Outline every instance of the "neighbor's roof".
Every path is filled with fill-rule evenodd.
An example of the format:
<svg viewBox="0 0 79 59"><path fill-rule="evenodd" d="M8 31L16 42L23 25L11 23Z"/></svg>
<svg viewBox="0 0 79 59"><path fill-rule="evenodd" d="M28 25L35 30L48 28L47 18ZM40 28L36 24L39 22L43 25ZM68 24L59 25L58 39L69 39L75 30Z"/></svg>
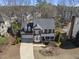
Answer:
<svg viewBox="0 0 79 59"><path fill-rule="evenodd" d="M39 18L41 19L34 19L34 25L39 24L39 26L40 26L44 29L54 29L55 27L55 22L53 18L51 19L43 19Z"/></svg>

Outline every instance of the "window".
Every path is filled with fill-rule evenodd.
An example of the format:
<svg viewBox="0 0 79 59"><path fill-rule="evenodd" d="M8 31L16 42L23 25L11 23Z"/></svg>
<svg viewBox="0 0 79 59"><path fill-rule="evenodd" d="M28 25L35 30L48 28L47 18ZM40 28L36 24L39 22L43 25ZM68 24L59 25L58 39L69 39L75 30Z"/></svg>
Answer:
<svg viewBox="0 0 79 59"><path fill-rule="evenodd" d="M45 29L43 33L45 34L54 33L54 29Z"/></svg>
<svg viewBox="0 0 79 59"><path fill-rule="evenodd" d="M39 30L35 30L34 33L35 34L40 34L40 31Z"/></svg>
<svg viewBox="0 0 79 59"><path fill-rule="evenodd" d="M50 39L54 39L54 37L50 37Z"/></svg>
<svg viewBox="0 0 79 59"><path fill-rule="evenodd" d="M44 33L47 34L47 29L46 30L45 28Z"/></svg>
<svg viewBox="0 0 79 59"><path fill-rule="evenodd" d="M49 37L46 37L46 39L49 39Z"/></svg>
<svg viewBox="0 0 79 59"><path fill-rule="evenodd" d="M49 29L49 33L52 33L51 29Z"/></svg>
<svg viewBox="0 0 79 59"><path fill-rule="evenodd" d="M50 41L51 39L53 42L54 38L55 37L50 37Z"/></svg>

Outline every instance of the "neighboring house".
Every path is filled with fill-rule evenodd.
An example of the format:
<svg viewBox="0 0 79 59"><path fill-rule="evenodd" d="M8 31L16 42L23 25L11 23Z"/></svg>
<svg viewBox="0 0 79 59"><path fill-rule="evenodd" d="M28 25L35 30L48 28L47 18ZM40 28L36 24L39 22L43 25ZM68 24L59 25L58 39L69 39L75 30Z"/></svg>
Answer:
<svg viewBox="0 0 79 59"><path fill-rule="evenodd" d="M5 16L0 15L0 35L5 35L9 27L11 26L10 23Z"/></svg>
<svg viewBox="0 0 79 59"><path fill-rule="evenodd" d="M30 33L34 33L30 35L32 35L34 36L32 37L34 40L34 42L47 41L53 40L54 38L54 32L55 26L55 22L53 18L51 19L43 19L39 18L41 19L34 19L33 22L28 23L25 28L24 26L24 29L26 29L26 30L25 34L27 38L28 38L27 34L28 36L29 34ZM31 31L32 32L30 32L30 31ZM28 33L27 33L27 32L28 32Z"/></svg>

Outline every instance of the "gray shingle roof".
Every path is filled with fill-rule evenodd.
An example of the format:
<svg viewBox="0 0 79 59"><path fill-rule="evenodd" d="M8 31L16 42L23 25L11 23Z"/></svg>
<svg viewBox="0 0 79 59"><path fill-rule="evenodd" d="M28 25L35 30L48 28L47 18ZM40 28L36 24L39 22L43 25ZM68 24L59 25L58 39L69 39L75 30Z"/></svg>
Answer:
<svg viewBox="0 0 79 59"><path fill-rule="evenodd" d="M34 19L34 25L38 24L44 29L55 29L55 23L54 19Z"/></svg>

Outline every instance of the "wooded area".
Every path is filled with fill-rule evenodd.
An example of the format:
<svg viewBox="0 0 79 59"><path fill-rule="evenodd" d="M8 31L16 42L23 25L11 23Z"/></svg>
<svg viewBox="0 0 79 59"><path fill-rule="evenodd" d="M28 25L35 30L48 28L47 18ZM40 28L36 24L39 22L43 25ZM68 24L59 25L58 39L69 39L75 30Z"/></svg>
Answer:
<svg viewBox="0 0 79 59"><path fill-rule="evenodd" d="M9 15L15 14L22 15L20 14L28 12L33 14L33 16L35 12L38 12L42 14L40 15L44 18L49 18L57 16L61 16L63 20L64 19L68 19L67 20L71 18L71 16L76 15L74 16L79 16L78 11L79 13L79 7L75 5L79 2L78 0L58 0L58 3L55 5L47 2L47 0L36 0L36 4L34 5L29 5L31 4L31 0L23 0L19 1L19 2L18 4L17 0L3 0L4 4L4 6L1 5L0 8L0 13L2 13L2 12L7 14L7 15L11 14Z"/></svg>

